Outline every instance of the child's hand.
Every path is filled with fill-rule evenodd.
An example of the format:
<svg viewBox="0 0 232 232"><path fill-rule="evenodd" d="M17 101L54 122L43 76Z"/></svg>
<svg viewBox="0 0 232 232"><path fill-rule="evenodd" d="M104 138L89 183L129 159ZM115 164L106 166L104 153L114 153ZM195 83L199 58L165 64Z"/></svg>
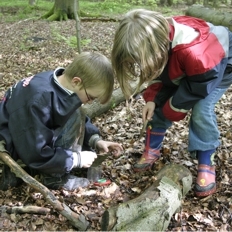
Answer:
<svg viewBox="0 0 232 232"><path fill-rule="evenodd" d="M122 153L123 149L121 145L118 143L112 142L101 140L99 140L96 145L99 150L107 153L108 152L110 151L114 156L118 156Z"/></svg>
<svg viewBox="0 0 232 232"><path fill-rule="evenodd" d="M97 154L95 152L89 151L81 151L80 153L79 151L80 159L80 167L87 168L91 166L93 162L97 157Z"/></svg>
<svg viewBox="0 0 232 232"><path fill-rule="evenodd" d="M143 122L146 122L147 119L148 121L152 120L152 117L154 113L155 107L155 103L150 101L148 101L144 107L142 111L142 116Z"/></svg>

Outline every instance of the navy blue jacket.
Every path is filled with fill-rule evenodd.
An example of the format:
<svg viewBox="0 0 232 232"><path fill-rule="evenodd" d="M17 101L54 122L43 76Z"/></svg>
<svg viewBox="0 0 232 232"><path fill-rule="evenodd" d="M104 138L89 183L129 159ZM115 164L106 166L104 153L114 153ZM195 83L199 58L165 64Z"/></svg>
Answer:
<svg viewBox="0 0 232 232"><path fill-rule="evenodd" d="M53 76L55 71L49 71L40 73L22 80L17 83L7 91L3 99L0 104L0 140L5 140L6 144L6 149L10 152L12 157L14 160L21 159L28 167L50 174L63 174L69 172L73 164L73 154L71 150L66 150L61 147L55 147L54 144L56 136L54 135L55 130L63 126L69 118L82 104L76 93L70 94L55 83ZM94 134L99 134L99 130L87 120L85 131L85 136L84 143L88 144L90 137Z"/></svg>

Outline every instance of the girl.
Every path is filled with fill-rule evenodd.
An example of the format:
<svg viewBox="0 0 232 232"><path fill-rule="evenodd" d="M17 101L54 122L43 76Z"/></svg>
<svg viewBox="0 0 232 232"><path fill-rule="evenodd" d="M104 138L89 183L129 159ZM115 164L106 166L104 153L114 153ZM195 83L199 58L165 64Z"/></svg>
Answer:
<svg viewBox="0 0 232 232"><path fill-rule="evenodd" d="M215 105L228 88L232 82L232 34L226 27L220 26L215 26L200 19L186 16L178 16L166 18L159 13L143 9L136 9L127 13L121 21L116 31L112 52L112 65L115 70L118 81L126 97L130 97L134 92L130 87L130 83L136 76L138 80L138 88L145 82L152 82L144 93L144 97L146 104L142 113L143 121L149 120L145 142L145 149L141 158L134 168L135 171L143 171L149 168L159 159L162 142L166 131L171 125L173 121L178 121L183 119L191 109L191 116L189 126L189 143L188 150L198 156L198 175L195 187L195 192L197 196L208 196L216 191L215 174L215 168L213 160L216 149L220 144L219 135L214 109Z"/></svg>

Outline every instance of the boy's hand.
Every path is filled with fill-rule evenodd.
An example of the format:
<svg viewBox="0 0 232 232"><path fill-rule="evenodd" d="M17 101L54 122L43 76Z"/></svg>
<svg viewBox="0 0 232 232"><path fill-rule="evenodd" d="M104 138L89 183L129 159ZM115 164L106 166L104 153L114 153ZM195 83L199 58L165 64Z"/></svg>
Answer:
<svg viewBox="0 0 232 232"><path fill-rule="evenodd" d="M150 121L150 119L151 121L154 113L155 107L156 106L154 102L148 101L144 107L143 106L142 115L143 122L146 122L146 120Z"/></svg>
<svg viewBox="0 0 232 232"><path fill-rule="evenodd" d="M114 156L118 156L122 153L123 149L121 145L118 143L112 142L101 140L99 140L96 145L99 150L107 153L108 152L110 151Z"/></svg>
<svg viewBox="0 0 232 232"><path fill-rule="evenodd" d="M80 159L80 167L83 168L87 168L91 166L94 161L97 157L97 154L95 152L89 151L81 151L80 153L79 151Z"/></svg>

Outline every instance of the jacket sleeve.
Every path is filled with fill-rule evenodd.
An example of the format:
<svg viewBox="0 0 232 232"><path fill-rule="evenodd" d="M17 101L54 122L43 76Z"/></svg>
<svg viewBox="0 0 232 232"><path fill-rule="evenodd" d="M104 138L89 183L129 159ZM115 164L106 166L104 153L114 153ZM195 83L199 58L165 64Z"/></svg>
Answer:
<svg viewBox="0 0 232 232"><path fill-rule="evenodd" d="M204 63L199 58L193 57L188 58L185 56L186 63L184 65L186 71L185 74L180 81L178 85L170 84L166 85L162 83L167 81L165 74L162 78L162 82L159 80L154 81L154 83L148 87L144 93L144 97L145 101L153 101L156 103L156 107L162 107L162 112L165 118L169 119L171 121L177 121L181 120L185 117L187 113L199 100L203 99L209 95L222 81L227 62L227 59L223 59L216 65L213 68L209 69L206 68Z"/></svg>
<svg viewBox="0 0 232 232"><path fill-rule="evenodd" d="M178 88L171 98L168 99L163 107L162 111L164 116L168 119L172 121L178 121L183 119L186 115L189 110L200 100L206 97L221 83L223 76L224 71L226 66L224 62L222 62L214 68L202 74L191 76L187 76L181 80Z"/></svg>
<svg viewBox="0 0 232 232"><path fill-rule="evenodd" d="M174 85L172 87L164 85L161 81L153 81L153 85L152 83L144 92L143 97L146 102L151 101L155 102L156 103L156 107L162 107L167 100L175 93L177 87L178 86Z"/></svg>
<svg viewBox="0 0 232 232"><path fill-rule="evenodd" d="M148 87L144 92L143 97L146 102L150 101L154 101L154 100L156 97L158 93L159 93L163 86L163 83L159 80L154 80L156 81L152 81L154 82L149 86Z"/></svg>
<svg viewBox="0 0 232 232"><path fill-rule="evenodd" d="M86 117L85 128L85 134L83 146L84 149L88 149L90 148L90 143L89 145L90 138L94 135L98 134L100 137L100 132L98 128L94 125L92 123L89 117ZM95 147L91 147L93 149L95 149Z"/></svg>
<svg viewBox="0 0 232 232"><path fill-rule="evenodd" d="M21 107L10 114L9 121L9 128L12 138L14 146L21 160L28 166L33 169L39 170L41 172L58 176L60 176L70 171L72 167L73 163L73 151L59 147L55 147L54 144L56 137L55 130L51 129L53 122L51 108L48 97L44 97L43 99L31 105L24 104L24 107ZM47 104L43 103L47 102Z"/></svg>

